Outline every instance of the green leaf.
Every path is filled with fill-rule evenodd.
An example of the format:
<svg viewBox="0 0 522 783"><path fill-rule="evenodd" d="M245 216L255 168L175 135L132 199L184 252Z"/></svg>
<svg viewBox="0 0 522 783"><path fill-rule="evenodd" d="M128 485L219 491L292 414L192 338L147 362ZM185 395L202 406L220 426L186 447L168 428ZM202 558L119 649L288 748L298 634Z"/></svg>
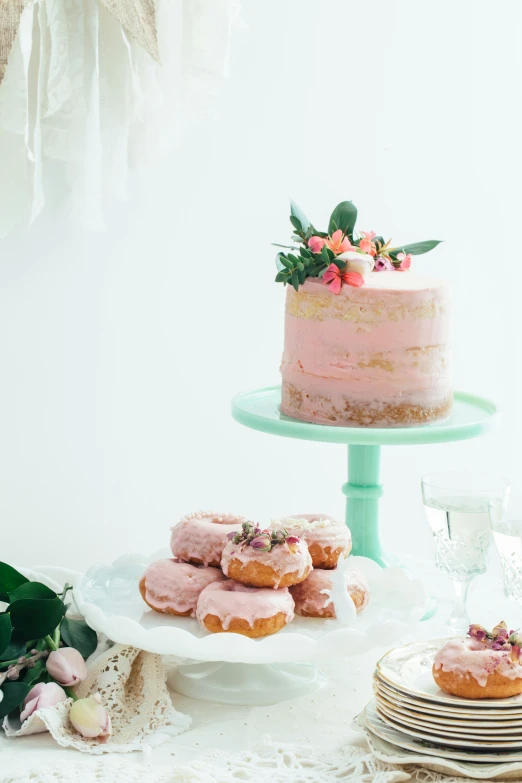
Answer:
<svg viewBox="0 0 522 783"><path fill-rule="evenodd" d="M2 661L14 660L26 653L26 643L14 630L11 635L10 643L0 656L0 666Z"/></svg>
<svg viewBox="0 0 522 783"><path fill-rule="evenodd" d="M3 698L0 704L0 720L8 715L16 709L21 706L30 689L29 685L22 682L5 682L2 687Z"/></svg>
<svg viewBox="0 0 522 783"><path fill-rule="evenodd" d="M419 255L424 254L434 249L437 245L441 243L441 240L429 240L416 243L413 243L394 248L389 251L392 256L396 257L398 253L403 252L406 254Z"/></svg>
<svg viewBox="0 0 522 783"><path fill-rule="evenodd" d="M291 200L290 202L291 212L291 216L292 225L296 226L292 219L295 218L299 221L301 229L306 232L311 224L308 218L296 203Z"/></svg>
<svg viewBox="0 0 522 783"><path fill-rule="evenodd" d="M29 580L11 566L3 562L0 562L0 601L8 602L9 600L8 594L21 585L29 581Z"/></svg>
<svg viewBox="0 0 522 783"><path fill-rule="evenodd" d="M279 271L282 269L284 269L284 265L281 261L281 259L282 253L277 253L275 260L276 267Z"/></svg>
<svg viewBox="0 0 522 783"><path fill-rule="evenodd" d="M327 245L324 245L321 250L321 255L324 262L325 263L329 265L330 261L329 255L328 254L328 250L326 246Z"/></svg>
<svg viewBox="0 0 522 783"><path fill-rule="evenodd" d="M302 225L300 221L296 216L292 215L291 214L290 219L290 220L295 230L299 232L303 231Z"/></svg>
<svg viewBox="0 0 522 783"><path fill-rule="evenodd" d="M11 622L18 635L25 640L39 639L52 633L60 623L65 613L65 604L58 598L50 599L24 599L18 600L11 604L8 610L11 616Z"/></svg>
<svg viewBox="0 0 522 783"><path fill-rule="evenodd" d="M292 264L292 267L295 267L299 262L299 261L298 257L293 254L289 253L287 256L289 260Z"/></svg>
<svg viewBox="0 0 522 783"><path fill-rule="evenodd" d="M46 668L45 664L45 660L39 660L34 664L33 668L27 668L24 675L22 680L24 684L26 684L32 687L41 677Z"/></svg>
<svg viewBox="0 0 522 783"><path fill-rule="evenodd" d="M298 291L300 282L299 283L299 278L298 273L296 269L295 268L292 272L291 277L291 282L295 290Z"/></svg>
<svg viewBox="0 0 522 783"><path fill-rule="evenodd" d="M10 615L6 613L0 615L0 654L3 654L10 644L12 631L12 627Z"/></svg>
<svg viewBox="0 0 522 783"><path fill-rule="evenodd" d="M9 593L9 599L10 603L23 599L49 599L56 598L57 594L45 585L43 583L35 582L27 582L19 587L14 591Z"/></svg>
<svg viewBox="0 0 522 783"><path fill-rule="evenodd" d="M61 636L64 642L70 647L77 649L86 660L96 649L97 645L97 633L87 625L84 621L80 621L66 618L61 622Z"/></svg>
<svg viewBox="0 0 522 783"><path fill-rule="evenodd" d="M288 259L284 254L280 254L280 261L283 267L290 270L293 268L292 262L288 260Z"/></svg>
<svg viewBox="0 0 522 783"><path fill-rule="evenodd" d="M303 269L302 270L298 270L298 274L299 282L301 285L304 284L305 281L307 276L307 272Z"/></svg>
<svg viewBox="0 0 522 783"><path fill-rule="evenodd" d="M330 235L335 231L339 229L346 235L352 237L357 217L357 209L352 201L344 201L337 205L337 206L332 213L329 223L329 233Z"/></svg>
<svg viewBox="0 0 522 783"><path fill-rule="evenodd" d="M275 278L275 282L284 282L287 280L288 274L286 270L282 270L277 273L277 274Z"/></svg>

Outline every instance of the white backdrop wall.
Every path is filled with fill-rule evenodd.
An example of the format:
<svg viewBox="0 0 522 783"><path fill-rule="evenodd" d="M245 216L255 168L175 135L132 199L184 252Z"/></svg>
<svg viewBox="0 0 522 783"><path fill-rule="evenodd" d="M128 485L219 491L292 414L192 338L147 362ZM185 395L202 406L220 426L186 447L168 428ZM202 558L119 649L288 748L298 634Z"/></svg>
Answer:
<svg viewBox="0 0 522 783"><path fill-rule="evenodd" d="M506 472L514 482L513 513L520 509L522 420L520 411L521 263L521 6L518 1L450 0L244 0L242 16L249 28L235 33L228 79L214 117L170 156L136 178L129 203L113 205L106 233L92 233L53 210L29 231L12 235L0 245L0 559L33 565L43 561L80 567L130 551L152 551L168 543L169 526L188 510L211 507L243 513L263 522L277 515L315 510L343 514L344 448L274 438L239 427L229 416L229 400L238 389L277 382L282 342L284 290L275 284L271 241L286 241L289 234L288 199L291 195L317 223L325 222L332 206L344 198L354 199L360 210L360 226L406 241L441 237L445 244L416 262L416 269L449 277L455 293L455 386L495 398L505 407L504 427L482 440L450 445L386 449L383 455L383 538L393 550L429 555L431 543L420 500L419 481L425 471L464 466Z"/></svg>

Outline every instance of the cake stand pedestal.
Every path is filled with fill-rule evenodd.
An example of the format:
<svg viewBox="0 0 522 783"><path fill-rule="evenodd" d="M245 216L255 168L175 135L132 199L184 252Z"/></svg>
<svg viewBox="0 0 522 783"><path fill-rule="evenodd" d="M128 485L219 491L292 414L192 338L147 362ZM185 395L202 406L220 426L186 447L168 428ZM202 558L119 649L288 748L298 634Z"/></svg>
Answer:
<svg viewBox="0 0 522 783"><path fill-rule="evenodd" d="M477 437L489 432L499 419L499 413L494 403L482 397L461 392L454 392L454 406L452 416L444 422L407 428L355 428L313 424L290 418L280 413L281 386L269 386L238 393L232 401L232 416L240 423L250 428L274 435L310 441L344 444L348 446L348 481L341 487L346 499L346 524L350 527L353 543L352 553L370 558L382 566L397 565L397 560L382 549L380 537L378 507L383 488L379 480L381 447L385 445L416 445L458 441Z"/></svg>

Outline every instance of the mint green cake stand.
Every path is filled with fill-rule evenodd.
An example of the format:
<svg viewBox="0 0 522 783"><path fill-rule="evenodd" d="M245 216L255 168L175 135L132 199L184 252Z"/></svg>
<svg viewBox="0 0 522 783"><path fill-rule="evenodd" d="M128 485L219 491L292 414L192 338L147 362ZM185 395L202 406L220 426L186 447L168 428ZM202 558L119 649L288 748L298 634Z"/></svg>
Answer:
<svg viewBox="0 0 522 783"><path fill-rule="evenodd" d="M499 413L495 404L487 399L471 394L460 392L454 392L454 406L451 418L443 422L415 427L382 429L339 427L306 423L287 417L280 413L281 386L269 386L242 392L232 399L232 414L235 420L248 427L265 433L309 441L343 444L348 445L348 481L341 487L346 499L346 522L352 533L353 545L352 554L370 558L383 566L397 563L395 559L383 551L380 539L378 505L383 489L379 481L381 445L415 445L451 442L474 438L486 434L498 421Z"/></svg>

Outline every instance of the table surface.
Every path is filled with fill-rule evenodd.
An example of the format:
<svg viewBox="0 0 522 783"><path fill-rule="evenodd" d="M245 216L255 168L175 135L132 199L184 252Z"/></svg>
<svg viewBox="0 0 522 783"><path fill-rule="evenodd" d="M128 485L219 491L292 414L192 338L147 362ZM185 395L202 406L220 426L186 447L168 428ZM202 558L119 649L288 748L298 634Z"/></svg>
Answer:
<svg viewBox="0 0 522 783"><path fill-rule="evenodd" d="M321 667L329 679L322 690L294 700L267 707L243 707L219 705L198 701L172 693L173 704L178 710L192 716L192 729L154 750L146 762L158 766L194 761L203 757L206 751L216 749L229 753L260 747L264 736L268 735L275 741L306 746L321 752L338 749L354 736L350 727L353 719L372 697L372 675L376 661L390 648L384 637L382 647L352 659L336 659ZM57 765L65 758L69 761L77 760L77 751L60 749L47 734L19 739L7 739L1 734L0 739L0 767L4 775L47 765ZM520 609L503 597L498 564L493 556L489 573L477 578L470 591L469 608L473 621L491 625L503 618L511 625L517 626L522 619ZM440 598L436 616L412 630L404 641L436 638L450 635L443 623L450 610L451 585L436 572L432 564L411 559L405 563L415 576L422 573L425 583ZM125 759L144 764L143 753L125 754Z"/></svg>

